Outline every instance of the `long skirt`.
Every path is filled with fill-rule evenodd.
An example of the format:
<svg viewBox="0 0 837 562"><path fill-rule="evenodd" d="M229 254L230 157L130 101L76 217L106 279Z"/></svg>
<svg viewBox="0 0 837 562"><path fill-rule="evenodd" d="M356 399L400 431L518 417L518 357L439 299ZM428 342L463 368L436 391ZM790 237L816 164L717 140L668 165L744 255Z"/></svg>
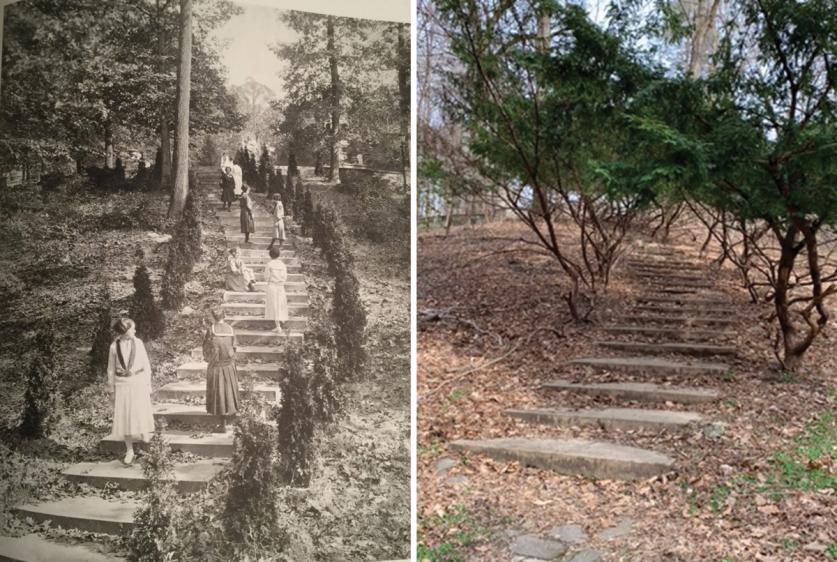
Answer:
<svg viewBox="0 0 837 562"><path fill-rule="evenodd" d="M114 410L111 436L117 439L123 439L127 438L139 440L148 440L155 429L155 425L151 400L151 391L147 379L136 376L130 377L115 377Z"/></svg>
<svg viewBox="0 0 837 562"><path fill-rule="evenodd" d="M250 268L244 268L242 274L239 274L228 272L225 277L225 285L227 290L237 292L244 292L248 291L250 282L254 280L254 274Z"/></svg>
<svg viewBox="0 0 837 562"><path fill-rule="evenodd" d="M284 224L283 218L278 220L274 220L274 229L273 238L283 241L286 239Z"/></svg>
<svg viewBox="0 0 837 562"><path fill-rule="evenodd" d="M284 285L280 283L268 283L266 293L265 319L271 320L284 321L288 321L288 305Z"/></svg>
<svg viewBox="0 0 837 562"><path fill-rule="evenodd" d="M222 192L221 199L222 203L231 203L235 201L235 195L234 190L232 186L222 188Z"/></svg>
<svg viewBox="0 0 837 562"><path fill-rule="evenodd" d="M207 369L206 410L210 415L232 415L238 412L240 404L237 372L234 362L230 361L222 364L216 364L210 363Z"/></svg>
<svg viewBox="0 0 837 562"><path fill-rule="evenodd" d="M242 210L240 214L240 224L242 233L254 233L255 231L254 220L250 213L244 210Z"/></svg>

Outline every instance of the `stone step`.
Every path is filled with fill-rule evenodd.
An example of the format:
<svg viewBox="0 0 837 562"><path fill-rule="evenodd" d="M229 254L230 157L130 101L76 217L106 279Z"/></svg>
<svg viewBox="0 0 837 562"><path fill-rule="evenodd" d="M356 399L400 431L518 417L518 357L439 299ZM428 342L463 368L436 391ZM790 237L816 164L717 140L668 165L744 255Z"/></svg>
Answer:
<svg viewBox="0 0 837 562"><path fill-rule="evenodd" d="M193 404L181 404L160 402L153 405L155 420L165 422L165 427L176 427L180 429L196 431L202 431L210 433L216 433L222 421L221 417L208 414L205 409L205 405Z"/></svg>
<svg viewBox="0 0 837 562"><path fill-rule="evenodd" d="M239 249L239 255L244 259L262 258L266 261L270 259L267 246L263 247L247 247ZM277 241L273 246L279 246L281 251L280 258L283 261L287 264L292 263L296 263L297 256L294 247L287 242L281 243Z"/></svg>
<svg viewBox="0 0 837 562"><path fill-rule="evenodd" d="M206 391L206 379L198 380L180 380L167 384L159 389L155 393L155 399L163 401L191 401L198 400L205 401ZM279 387L263 384L255 384L252 389L252 393L266 400L273 402L278 401L279 397ZM242 398L250 394L245 385L241 385L239 391Z"/></svg>
<svg viewBox="0 0 837 562"><path fill-rule="evenodd" d="M567 391L597 396L605 396L631 400L656 403L673 402L688 404L705 403L719 399L720 393L716 390L701 388L658 385L650 383L620 382L616 383L573 383L563 380L558 380L542 385L545 390Z"/></svg>
<svg viewBox="0 0 837 562"><path fill-rule="evenodd" d="M30 534L19 537L0 537L0 561L19 562L127 562L127 559L110 554L103 554L94 549L93 545L83 544L67 544L52 541L35 534Z"/></svg>
<svg viewBox="0 0 837 562"><path fill-rule="evenodd" d="M284 287L286 294L294 293L299 294L307 294L307 285L303 282L285 282ZM254 284L254 289L258 292L265 292L267 288L267 284L264 280L264 272L254 272L255 283Z"/></svg>
<svg viewBox="0 0 837 562"><path fill-rule="evenodd" d="M244 302L227 302L220 305L225 312L227 316L263 316L265 311L265 304ZM302 318L307 316L309 312L309 306L307 303L293 302L295 303L288 302L288 309L290 318Z"/></svg>
<svg viewBox="0 0 837 562"><path fill-rule="evenodd" d="M244 250L252 250L260 252L266 252L272 240L272 232L265 229L260 232L258 231L250 235L249 242L245 242L244 235L231 233L230 227L225 229L225 239L228 247L238 247ZM286 250L290 258L295 254L293 250ZM284 256L286 252L284 246L280 256Z"/></svg>
<svg viewBox="0 0 837 562"><path fill-rule="evenodd" d="M731 326L735 323L735 319L727 317L721 317L673 315L628 314L621 317L621 321L633 322L650 325L657 324L664 324L668 325L673 324L684 326Z"/></svg>
<svg viewBox="0 0 837 562"><path fill-rule="evenodd" d="M656 285L655 288L658 292L669 294L684 295L692 295L700 293L703 291L703 288L695 287Z"/></svg>
<svg viewBox="0 0 837 562"><path fill-rule="evenodd" d="M247 346L239 344L236 349L236 364L237 368L243 365L253 362L274 362L281 361L284 356L284 348L280 346ZM191 352L191 358L195 361L203 361L202 348L194 348Z"/></svg>
<svg viewBox="0 0 837 562"><path fill-rule="evenodd" d="M240 380L245 379L253 379L261 381L267 381L276 380L281 366L279 363L244 363L236 365L237 372ZM193 361L180 365L177 369L177 375L179 380L192 380L200 378L205 379L207 366L207 363L202 361Z"/></svg>
<svg viewBox="0 0 837 562"><path fill-rule="evenodd" d="M224 290L223 297L224 302L233 303L260 303L264 305L266 297L266 293L261 291L247 292L237 292ZM289 305L303 304L307 306L309 302L308 295L304 293L286 293L286 297Z"/></svg>
<svg viewBox="0 0 837 562"><path fill-rule="evenodd" d="M135 491L145 489L147 483L140 465L137 461L129 466L125 466L120 459L106 462L86 462L75 464L64 471L63 475L71 481L88 484L100 488L109 483L115 483L120 489ZM200 459L187 463L178 463L173 466L175 488L182 494L198 492L225 467L226 462L208 459Z"/></svg>
<svg viewBox="0 0 837 562"><path fill-rule="evenodd" d="M192 432L173 430L169 430L162 434L173 450L186 452L205 457L230 458L233 452L233 436L229 434ZM107 436L100 441L100 448L105 451L124 456L125 450L124 441ZM148 444L135 441L135 447L145 448Z"/></svg>
<svg viewBox="0 0 837 562"><path fill-rule="evenodd" d="M703 417L697 413L647 409L615 408L575 410L567 409L543 409L507 409L503 414L537 424L569 427L576 426L595 426L605 430L620 430L625 431L648 430L656 431L665 430L682 430L688 428L690 424L702 422Z"/></svg>
<svg viewBox="0 0 837 562"><path fill-rule="evenodd" d="M616 334L652 336L671 339L690 340L710 340L728 338L735 336L733 332L718 330L702 330L689 327L661 327L641 325L629 325L625 326L605 326L601 329L609 333Z"/></svg>
<svg viewBox="0 0 837 562"><path fill-rule="evenodd" d="M685 342L657 343L634 342L620 341L599 341L595 344L610 349L640 353L663 354L680 354L702 356L735 355L735 347L731 346L689 343Z"/></svg>
<svg viewBox="0 0 837 562"><path fill-rule="evenodd" d="M304 275L300 273L288 273L286 281L284 284L286 291L291 290L290 287L296 285L300 286L298 292L306 291ZM253 270L253 275L256 282L265 282L265 275L264 268L256 267L255 268L251 267ZM245 259L245 265L253 265L251 264L247 264Z"/></svg>
<svg viewBox="0 0 837 562"><path fill-rule="evenodd" d="M243 346L281 346L285 341L292 340L298 342L304 340L304 333L300 331L286 332L280 335L270 329L264 330L236 328L235 332L237 344Z"/></svg>
<svg viewBox="0 0 837 562"><path fill-rule="evenodd" d="M77 496L64 498L57 500L24 505L14 508L19 515L30 518L37 523L51 521L52 525L69 530L74 530L117 535L128 533L133 526L133 514L140 505L137 501L128 500L104 499L97 496Z"/></svg>
<svg viewBox="0 0 837 562"><path fill-rule="evenodd" d="M615 371L664 376L669 375L682 375L721 374L725 373L730 369L729 365L721 363L692 361L673 361L661 358L645 357L592 357L590 358L580 358L569 361L569 365L592 367L598 370Z"/></svg>
<svg viewBox="0 0 837 562"><path fill-rule="evenodd" d="M709 316L716 315L724 315L728 316L735 313L733 307L725 308L715 308L709 305L700 306L678 305L669 306L651 303L653 304L641 304L634 307L634 311L653 313L665 315L674 314L696 314Z"/></svg>
<svg viewBox="0 0 837 562"><path fill-rule="evenodd" d="M714 287L714 283L710 281L694 280L687 280L676 278L656 275L645 278L646 282L654 284L656 286L663 286L668 288L685 289L706 289Z"/></svg>
<svg viewBox="0 0 837 562"><path fill-rule="evenodd" d="M697 271L702 269L701 265L689 261L685 261L681 259L669 258L653 258L639 259L633 258L626 261L630 267L642 267L660 269L669 271L684 270L692 270Z"/></svg>
<svg viewBox="0 0 837 562"><path fill-rule="evenodd" d="M254 330L271 330L275 328L275 321L266 319L255 315L233 315L225 317L225 321L234 327L237 333L238 329L243 328ZM302 337L302 334L308 325L306 317L291 317L289 320L280 322L285 337L289 337L295 339Z"/></svg>
<svg viewBox="0 0 837 562"><path fill-rule="evenodd" d="M258 274L263 271L267 260L263 261L254 261L249 258L243 258L242 262L244 266L250 268L257 277L259 278ZM288 265L286 268L289 278L292 276L300 276L299 281L305 281L302 277L302 267L299 265ZM289 279L289 281L297 281L294 279Z"/></svg>
<svg viewBox="0 0 837 562"><path fill-rule="evenodd" d="M647 479L671 471L675 461L665 455L647 450L604 442L576 439L565 440L516 438L500 438L481 440L461 440L450 442L449 449L456 451L467 451L485 455L500 461L516 461L525 465L550 470L567 475L581 475L589 478L626 480Z"/></svg>
<svg viewBox="0 0 837 562"><path fill-rule="evenodd" d="M245 255L240 255L242 261L254 268L256 267L263 268L271 259L266 249L264 250L259 250L253 254ZM298 258L294 256L285 256L283 251L283 253L279 258L286 266L289 270L294 267L301 267Z"/></svg>
<svg viewBox="0 0 837 562"><path fill-rule="evenodd" d="M725 306L729 307L734 305L727 299L720 296L715 298L705 297L697 297L685 295L656 294L639 295L636 299L638 302L653 303L657 303L691 305L710 305Z"/></svg>

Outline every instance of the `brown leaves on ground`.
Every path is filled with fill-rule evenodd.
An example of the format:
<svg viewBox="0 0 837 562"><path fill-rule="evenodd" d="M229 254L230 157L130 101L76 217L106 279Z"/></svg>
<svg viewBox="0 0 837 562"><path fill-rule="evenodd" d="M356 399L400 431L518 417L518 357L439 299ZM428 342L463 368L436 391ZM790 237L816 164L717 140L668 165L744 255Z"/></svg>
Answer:
<svg viewBox="0 0 837 562"><path fill-rule="evenodd" d="M420 236L418 250L418 496L419 542L447 561L439 547L446 544L469 560L509 560L507 530L546 534L553 526L574 523L584 526L590 537L628 517L635 521L631 534L608 542L593 540L609 560L824 560L837 555L837 495L833 489L801 491L777 484L781 473L774 456L781 451L793 451L807 424L824 412L835 412L835 359L827 339L819 340L808 356L806 374L796 377L777 375L764 318L770 313L770 305L750 305L734 271L714 268L697 256L698 246L687 231L676 241L686 256L706 265L706 271L734 304L736 357L719 359L732 364L732 370L723 377L689 377L645 379L627 375L587 372L562 366L563 361L584 356L621 355L595 348L595 340L619 339L601 332L602 323L630 309L642 283L618 265L607 293L597 301L593 324L571 325L562 294L568 285L557 264L515 240L529 236L526 228L513 221L470 228L455 229L448 238L431 233ZM587 437L643 447L674 456L678 472L645 482L593 481L447 451L447 444L454 439L537 435L561 438ZM558 428L532 425L503 416L503 409L532 406L585 407L610 405L696 411L727 425L719 436L708 436L698 428L683 433L603 432L594 428ZM722 400L695 406L672 404L649 405L539 390L540 384L560 378L576 381L637 381L719 388ZM445 472L436 472L442 458L456 459L457 465ZM465 523L450 524L461 519L467 512L472 532L462 533ZM643 243L638 237L630 246L635 250Z"/></svg>

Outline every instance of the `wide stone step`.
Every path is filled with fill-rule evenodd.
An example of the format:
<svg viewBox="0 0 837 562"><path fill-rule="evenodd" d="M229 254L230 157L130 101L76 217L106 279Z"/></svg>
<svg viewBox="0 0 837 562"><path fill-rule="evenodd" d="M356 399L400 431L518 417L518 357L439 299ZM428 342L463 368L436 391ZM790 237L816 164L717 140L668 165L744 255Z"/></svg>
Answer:
<svg viewBox="0 0 837 562"><path fill-rule="evenodd" d="M700 282L705 280L706 276L703 272L697 271L693 274L686 274L654 269L655 268L642 268L634 267L630 270L634 276L642 278L650 278L655 280L659 279L672 282L677 281L684 281L689 283L696 282Z"/></svg>
<svg viewBox="0 0 837 562"><path fill-rule="evenodd" d="M504 411L506 415L537 424L560 426L595 426L607 430L621 430L625 431L646 430L683 430L691 424L701 422L704 418L698 413L658 410L621 408L573 410L569 409L511 409Z"/></svg>
<svg viewBox="0 0 837 562"><path fill-rule="evenodd" d="M129 500L104 499L96 496L75 496L57 500L19 506L15 509L21 516L30 518L37 523L51 521L52 525L69 530L74 530L117 535L128 533L133 526L133 515L140 503Z"/></svg>
<svg viewBox="0 0 837 562"><path fill-rule="evenodd" d="M641 353L662 354L681 354L701 356L731 355L735 355L735 347L731 346L678 342L674 343L653 343L618 341L600 341L595 343L604 348Z"/></svg>
<svg viewBox="0 0 837 562"><path fill-rule="evenodd" d="M249 378L262 381L276 380L278 376L279 370L282 365L278 363L243 363L235 365L240 380ZM180 365L177 369L177 375L179 380L193 380L197 378L205 378L207 366L207 363L202 361L193 361Z"/></svg>
<svg viewBox="0 0 837 562"><path fill-rule="evenodd" d="M683 289L708 289L714 287L714 283L709 281L688 280L672 278L673 277L652 276L644 278L644 282L653 284L654 286L661 287L661 291L666 288Z"/></svg>
<svg viewBox="0 0 837 562"><path fill-rule="evenodd" d="M237 234L231 233L231 226L225 229L225 239L229 247L238 247L242 249L253 250L261 252L267 251L268 247L272 240L272 236L271 231L264 229L251 234L249 238L249 242L245 242L245 237L241 234ZM286 251L292 256L295 253L291 250ZM283 249L281 256L285 256L285 250Z"/></svg>
<svg viewBox="0 0 837 562"><path fill-rule="evenodd" d="M153 405L155 421L164 421L167 427L175 427L179 429L190 430L196 431L201 430L209 433L213 433L217 432L222 421L221 417L208 414L205 409L205 405L193 404L185 404L167 403L161 402Z"/></svg>
<svg viewBox="0 0 837 562"><path fill-rule="evenodd" d="M269 329L263 330L236 328L235 331L237 344L243 346L280 346L289 340L298 342L303 340L304 336L303 332L284 332L281 336Z"/></svg>
<svg viewBox="0 0 837 562"><path fill-rule="evenodd" d="M572 383L562 379L541 385L544 390L566 391L597 396L605 396L638 401L657 403L674 402L688 404L704 403L718 400L721 393L712 389L660 385L649 383L623 382L611 383Z"/></svg>
<svg viewBox="0 0 837 562"><path fill-rule="evenodd" d="M643 325L628 325L624 326L604 326L602 329L608 333L641 336L647 336L671 339L690 340L713 340L717 339L730 338L734 336L733 332L718 330L703 330L690 327L662 327Z"/></svg>
<svg viewBox="0 0 837 562"><path fill-rule="evenodd" d="M663 324L668 325L672 324L680 326L730 326L736 323L734 319L727 317L723 317L672 315L634 314L628 314L621 317L621 321L633 322L650 325L657 324Z"/></svg>
<svg viewBox="0 0 837 562"><path fill-rule="evenodd" d="M250 268L254 274L258 274L259 272L263 272L267 260L263 261L254 261L248 258L243 258L242 262L244 266ZM302 267L299 265L288 265L286 268L289 277L297 275L301 276L298 280L303 281L302 274ZM289 279L289 281L293 281L295 279Z"/></svg>
<svg viewBox="0 0 837 562"><path fill-rule="evenodd" d="M634 307L634 311L641 312L665 315L680 314L688 314L712 316L713 315L726 315L735 314L732 308L715 308L709 305L699 306L681 305L668 306L659 304L641 304Z"/></svg>
<svg viewBox="0 0 837 562"><path fill-rule="evenodd" d="M141 466L137 461L130 466L125 466L119 459L107 462L87 462L75 464L64 471L63 475L71 481L88 484L100 488L110 483L115 484L121 489L135 491L145 489L147 485ZM174 478L174 483L179 493L185 494L199 491L225 467L226 462L208 459L198 459L188 463L178 463L173 466Z"/></svg>
<svg viewBox="0 0 837 562"><path fill-rule="evenodd" d="M698 294L704 291L704 288L696 287L673 286L661 285L656 285L655 288L658 292L669 294L680 295L691 295Z"/></svg>
<svg viewBox="0 0 837 562"><path fill-rule="evenodd" d="M714 297L699 297L687 295L655 294L642 294L636 297L636 302L651 303L676 304L687 305L697 305L720 306L730 307L735 305L722 296Z"/></svg>
<svg viewBox="0 0 837 562"><path fill-rule="evenodd" d="M232 434L191 432L174 430L168 430L163 435L165 439L173 450L186 452L205 457L230 458L233 452L233 438ZM124 441L108 436L100 440L100 448L105 451L124 456L125 452ZM143 448L147 447L147 443L135 442L135 447Z"/></svg>
<svg viewBox="0 0 837 562"><path fill-rule="evenodd" d="M627 260L627 264L632 267L642 267L666 270L668 271L685 270L699 270L703 269L700 265L692 262L674 258L656 258L651 257L644 259L638 259L634 258Z"/></svg>
<svg viewBox="0 0 837 562"><path fill-rule="evenodd" d="M235 327L237 333L237 329L244 328L258 330L270 330L275 328L275 321L271 320L267 320L260 316L254 315L230 315L225 318L226 322ZM289 320L280 322L284 335L295 339L301 337L308 324L306 317L291 317Z"/></svg>
<svg viewBox="0 0 837 562"><path fill-rule="evenodd" d="M0 537L0 561L19 562L126 562L127 559L110 554L103 554L94 549L93 545L87 544L66 544L52 541L35 534L30 534L18 537Z"/></svg>
<svg viewBox="0 0 837 562"><path fill-rule="evenodd" d="M264 305L266 297L266 293L261 291L247 292L237 292L224 290L223 297L224 302L235 303L259 303ZM307 293L286 293L286 297L289 305L300 304L308 305L309 301Z"/></svg>
<svg viewBox="0 0 837 562"><path fill-rule="evenodd" d="M265 311L265 304L243 302L227 302L220 305L228 316L263 316ZM295 303L288 302L288 308L289 316L293 318L299 318L307 316L309 312L309 306L307 303L293 302Z"/></svg>
<svg viewBox="0 0 837 562"><path fill-rule="evenodd" d="M307 290L307 285L303 282L285 282L284 287L286 294L293 293L298 293L306 294ZM254 288L256 292L265 292L267 288L267 284L264 280L264 273L260 272L254 271L254 280L255 278Z"/></svg>
<svg viewBox="0 0 837 562"><path fill-rule="evenodd" d="M239 249L239 255L244 259L262 258L266 261L270 259L267 246L263 248L257 247L246 247ZM293 246L287 241L281 243L278 241L274 243L274 246L279 246L281 251L280 255L280 259L287 264L296 263L296 252Z"/></svg>
<svg viewBox="0 0 837 562"><path fill-rule="evenodd" d="M236 349L236 367L252 362L270 362L281 361L284 356L284 351L282 346L259 346L239 345ZM202 348L194 348L191 352L191 358L195 361L203 361Z"/></svg>
<svg viewBox="0 0 837 562"><path fill-rule="evenodd" d="M451 442L448 447L455 451L467 451L485 455L500 461L516 461L528 466L550 470L567 475L578 475L598 479L613 479L624 480L647 479L671 471L675 460L665 455L647 450L604 442L576 439L564 440L548 439L500 438L481 440L462 440Z"/></svg>
<svg viewBox="0 0 837 562"><path fill-rule="evenodd" d="M600 358L592 357L574 359L567 363L571 365L591 367L599 370L628 372L641 374L662 375L675 375L724 374L730 369L729 365L721 363L690 361L673 361L661 358L643 357L612 357Z"/></svg>
<svg viewBox="0 0 837 562"><path fill-rule="evenodd" d="M268 250L264 249L249 255L240 255L243 262L248 264L254 268L258 267L263 269L266 264L271 260ZM301 267L298 258L293 256L286 256L284 251L279 258L285 264L290 272L290 268Z"/></svg>
<svg viewBox="0 0 837 562"><path fill-rule="evenodd" d="M157 400L165 401L166 400L192 401L196 400L205 401L206 393L206 382L203 378L202 380L180 380L167 384L156 391L155 396ZM262 384L255 384L252 388L252 394L256 395L266 400L274 402L279 400L279 387ZM245 398L251 393L243 384L239 390L241 398Z"/></svg>

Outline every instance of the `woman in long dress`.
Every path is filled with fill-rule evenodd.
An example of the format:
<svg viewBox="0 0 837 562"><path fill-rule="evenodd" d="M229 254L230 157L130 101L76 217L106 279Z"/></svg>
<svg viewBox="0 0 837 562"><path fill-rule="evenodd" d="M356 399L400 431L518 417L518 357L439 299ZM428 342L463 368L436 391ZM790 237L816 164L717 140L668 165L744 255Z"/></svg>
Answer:
<svg viewBox="0 0 837 562"><path fill-rule="evenodd" d="M207 362L206 399L206 411L211 415L221 417L221 431L227 431L228 419L238 412L240 404L237 372L235 362L235 338L233 328L228 324L224 322L224 311L220 308L214 308L211 312L214 323L208 328L204 338L203 347L204 358Z"/></svg>
<svg viewBox="0 0 837 562"><path fill-rule="evenodd" d="M284 207L279 194L275 194L273 197L274 202L271 211L271 215L273 218L274 230L272 239L268 249L272 248L275 242L279 239L280 245L284 242L286 238L284 224Z"/></svg>
<svg viewBox="0 0 837 562"><path fill-rule="evenodd" d="M269 253L270 259L265 268L265 278L267 282L266 296L265 319L274 320L276 325L275 332L282 333L280 322L288 320L288 310L287 299L284 287L287 277L287 269L280 257L281 252L279 247L275 246L270 248Z"/></svg>
<svg viewBox="0 0 837 562"><path fill-rule="evenodd" d="M245 244L249 243L249 237L255 230L253 215L253 204L248 192L248 187L244 185L242 194L239 200L240 204L240 223L241 231L245 237Z"/></svg>
<svg viewBox="0 0 837 562"><path fill-rule="evenodd" d="M226 289L230 291L241 292L247 291L252 292L256 291L254 285L255 281L254 272L244 264L240 256L240 252L239 248L235 247L230 249L227 259L225 282Z"/></svg>
<svg viewBox="0 0 837 562"><path fill-rule="evenodd" d="M231 172L234 182L234 195L239 196L243 189L243 173L242 169L239 165L234 163L231 168L232 168Z"/></svg>
<svg viewBox="0 0 837 562"><path fill-rule="evenodd" d="M143 342L135 336L135 324L132 319L122 318L116 322L114 328L118 335L117 339L110 346L107 372L108 382L108 392L112 395L114 411L111 436L125 441L126 453L123 462L130 465L134 459L133 440L148 441L150 434L154 432L155 426L151 401L151 368Z"/></svg>
<svg viewBox="0 0 837 562"><path fill-rule="evenodd" d="M221 182L222 193L221 198L224 210L231 210L231 205L235 198L234 189L234 180L230 168L227 168L222 175Z"/></svg>

